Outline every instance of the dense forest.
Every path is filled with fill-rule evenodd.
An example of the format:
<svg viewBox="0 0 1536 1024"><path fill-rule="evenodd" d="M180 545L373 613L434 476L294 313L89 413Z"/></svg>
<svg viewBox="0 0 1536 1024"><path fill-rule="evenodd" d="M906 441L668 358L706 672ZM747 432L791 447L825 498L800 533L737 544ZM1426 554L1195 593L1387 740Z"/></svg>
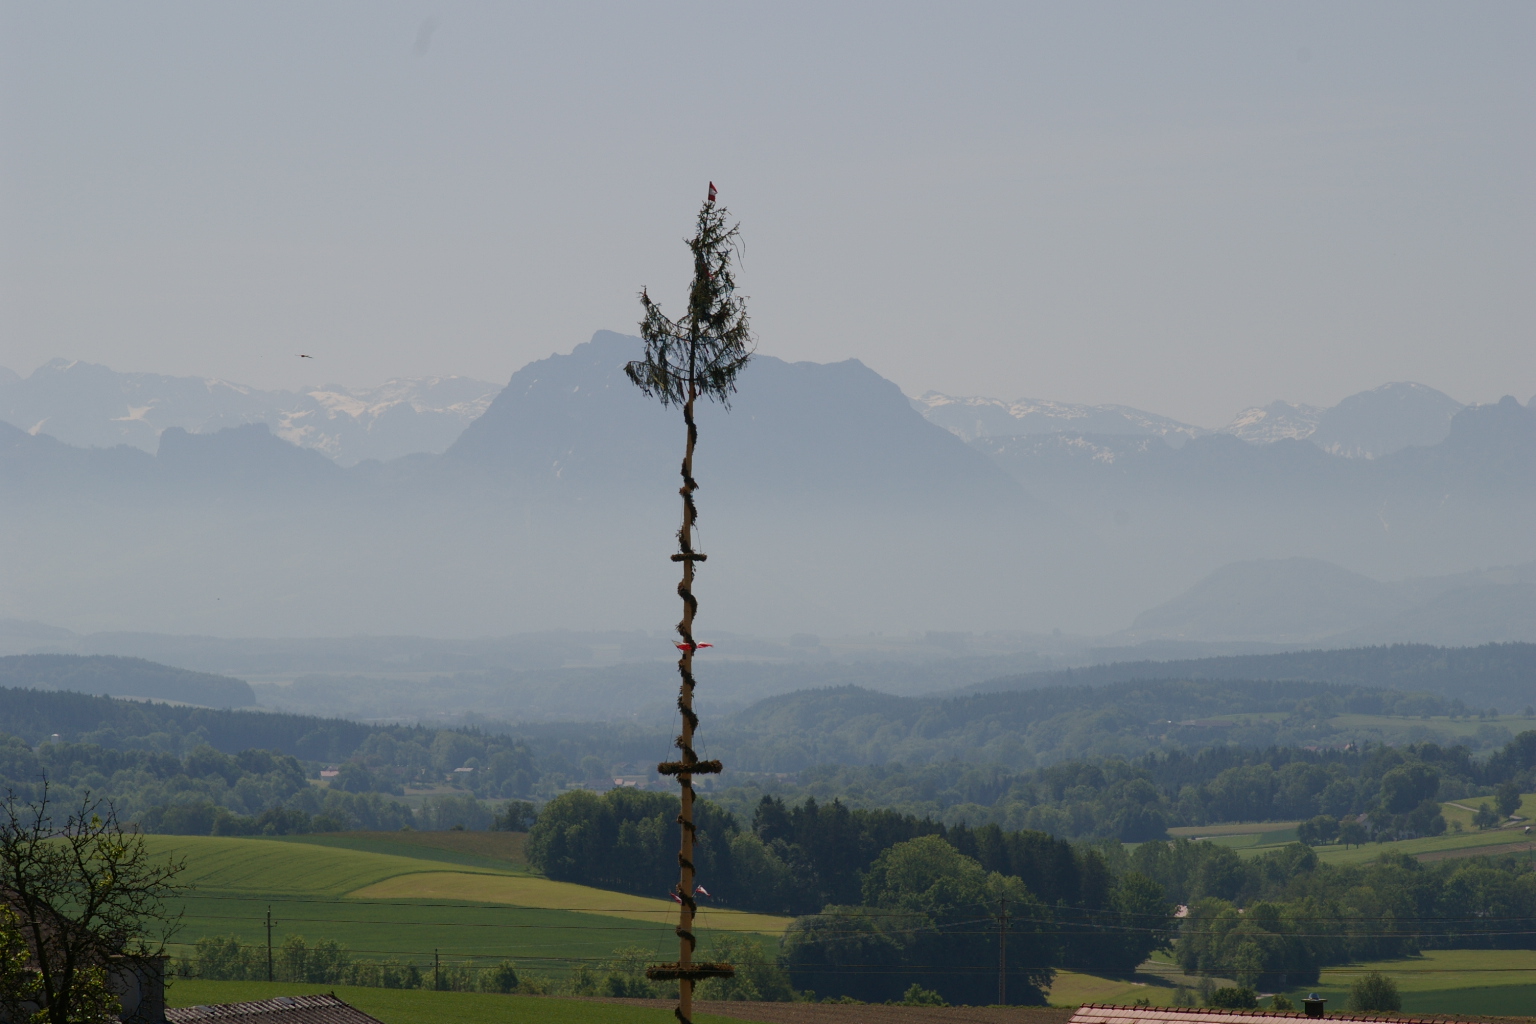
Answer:
<svg viewBox="0 0 1536 1024"><path fill-rule="evenodd" d="M996 941L996 925L975 928L1005 898L1011 906L1010 945L1019 954L1010 981L1017 1002L1039 1002L1053 966L1127 973L1171 937L1172 909L1155 886L1133 873L1116 874L1103 852L1037 832L1005 832L995 826L951 828L909 815L806 801L794 807L764 796L748 825L706 801L697 806L699 879L719 905L801 916L786 939L784 958L797 988L867 999L895 998L915 979L954 1002L994 1002L997 972L976 973L978 950ZM675 881L676 799L666 795L619 790L605 794L567 793L542 809L528 839L529 860L552 878L650 895L665 893ZM1159 929L1146 926L1161 915Z"/></svg>
<svg viewBox="0 0 1536 1024"><path fill-rule="evenodd" d="M991 692L944 698L899 697L853 687L803 691L763 700L713 727L709 739L732 752L730 766L744 770L783 773L826 764L862 765L940 763L958 760L1023 770L1073 759L1140 756L1146 752L1228 745L1247 747L1342 747L1351 744L1429 742L1487 750L1509 741L1514 731L1499 723L1497 709L1471 709L1459 700L1429 694L1309 681L1157 680ZM1532 727L1527 717L1516 730Z"/></svg>
<svg viewBox="0 0 1536 1024"><path fill-rule="evenodd" d="M1536 866L1526 857L1479 857L1425 864L1384 847L1376 861L1346 868L1324 864L1300 842L1252 860L1218 844L1163 839L1135 845L1071 843L1038 831L956 827L890 811L856 810L811 799L792 805L764 796L748 822L707 803L700 808L700 879L719 904L799 915L784 939L780 960L796 988L869 1000L893 999L913 977L951 1002L990 1003L997 987L995 965L997 913L1006 908L1010 950L1018 953L1008 984L1017 1001L1036 1001L1055 968L1127 975L1155 949L1168 948L1191 975L1236 979L1242 987L1276 989L1316 984L1320 967L1404 955L1431 948L1536 948ZM674 880L668 867L675 845L674 802L655 793L569 794L545 806L529 837L529 855L550 877L647 894L665 892ZM1505 752L1519 758L1536 749L1536 734L1524 749ZM1176 905L1189 908L1182 921L1174 916Z"/></svg>
<svg viewBox="0 0 1536 1024"><path fill-rule="evenodd" d="M461 798L456 816L467 828L489 820L491 813L480 800L545 800L628 767L612 758L658 745L653 737L635 739L630 752L606 728L588 735L578 726L539 730L524 738L485 730L366 725L340 720L126 701L55 691L0 689L0 716L13 736L0 740L0 783L26 793L45 773L55 786L107 795L148 829L206 833L216 828L290 831L303 826L300 818L245 822L284 809L361 828L395 828L404 820L392 807L408 786ZM1165 836L1167 827L1229 821L1361 817L1373 838L1404 838L1444 829L1432 802L1490 794L1501 783L1532 789L1532 734L1522 734L1482 760L1464 747L1435 744L1257 748L1231 741L1149 751L1140 756L1066 760L1022 770L967 762L816 766L788 778L747 773L711 796L721 807L748 818L764 795L795 802L810 797L859 809L886 808L951 826L992 824L1068 837L1141 841ZM1353 707L1403 711L1436 698L1385 691L1317 690L1299 706L1296 690L1272 683L1275 701L1291 703L1297 719L1347 697ZM1239 700L1206 684L1159 684L1158 694L1183 692L1194 701ZM1042 691L1018 696L1075 707L1079 695ZM314 784L326 766L336 769L323 788ZM969 707L960 718L972 722L979 714ZM1125 714L1123 700L1107 715ZM936 730L932 717L919 730Z"/></svg>
<svg viewBox="0 0 1536 1024"><path fill-rule="evenodd" d="M1536 867L1527 856L1482 857L1426 863L1385 850L1376 861L1356 866L1321 865L1311 850L1299 844L1255 859L1242 860L1232 850L1211 844L1180 841L1142 844L1130 855L1128 868L1155 880L1168 898L1189 906L1174 951L1179 964L1191 974L1231 977L1251 988L1315 985L1319 967L1411 955L1421 950L1439 948L1536 948Z"/></svg>
<svg viewBox="0 0 1536 1024"><path fill-rule="evenodd" d="M222 708L249 707L256 703L254 692L244 680L167 666L139 658L99 655L30 654L0 657L0 687L57 690L178 702Z"/></svg>
<svg viewBox="0 0 1536 1024"><path fill-rule="evenodd" d="M765 793L792 799L837 799L856 807L883 807L948 823L994 823L1010 829L1034 829L1071 838L1108 838L1131 842L1162 838L1169 827L1231 821L1278 821L1367 815L1371 835L1389 839L1436 834L1446 827L1433 803L1491 793L1499 784L1514 783L1527 792L1535 788L1536 733L1522 733L1484 761L1474 758L1465 747L1444 747L1431 743L1338 749L1211 747L1190 754L1178 749L1127 760L1114 757L1060 763L1021 772L967 763L861 766L826 765L800 773L794 781L763 780L726 788L714 798L741 814Z"/></svg>

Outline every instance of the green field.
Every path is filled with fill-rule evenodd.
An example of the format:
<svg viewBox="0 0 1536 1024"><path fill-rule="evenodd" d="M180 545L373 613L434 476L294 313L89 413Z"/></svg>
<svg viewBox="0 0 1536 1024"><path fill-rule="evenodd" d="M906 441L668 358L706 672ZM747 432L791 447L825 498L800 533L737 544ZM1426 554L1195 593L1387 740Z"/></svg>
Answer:
<svg viewBox="0 0 1536 1024"><path fill-rule="evenodd" d="M1378 971L1393 978L1400 988L1404 1013L1437 1013L1471 1015L1529 1015L1536 1011L1536 950L1440 950L1411 958L1322 969L1319 985L1287 992L1296 1001L1314 990L1327 999L1330 1014L1346 1009L1349 986L1367 972ZM1198 980L1183 976L1165 954L1159 954L1132 979L1102 977L1067 971L1060 971L1048 997L1053 1006L1074 1006L1086 1002L1129 1004L1145 998L1154 1006L1170 1005L1176 984L1196 989ZM1229 979L1215 979L1217 984L1236 984Z"/></svg>
<svg viewBox="0 0 1536 1024"><path fill-rule="evenodd" d="M1529 1015L1536 1011L1536 950L1437 950L1413 958L1323 969L1317 992L1327 998L1329 1012L1344 1009L1350 984L1364 973L1376 970L1393 978L1400 988L1404 1013L1452 1013L1466 1015ZM1293 996L1306 994L1298 989Z"/></svg>
<svg viewBox="0 0 1536 1024"><path fill-rule="evenodd" d="M672 902L545 880L507 862L497 869L480 833L439 833L435 846L401 842L395 833L381 833L378 841L353 837L303 837L305 841L244 838L146 836L154 854L185 857L188 867L183 877L195 887L179 902L185 918L171 952L185 956L200 937L233 934L246 944L264 945L266 913L272 912L274 947L295 934L311 943L329 938L349 948L355 957L401 960L427 966L437 954L447 963L516 961L522 969L559 976L581 961L605 960L619 947L640 947L660 959L675 957L675 906ZM713 909L701 915L698 930L706 950L713 935L727 930L755 936L771 950L787 919Z"/></svg>
<svg viewBox="0 0 1536 1024"><path fill-rule="evenodd" d="M1440 836L1387 843L1370 843L1356 847L1329 845L1315 847L1320 861L1333 864L1358 864L1373 861L1383 853L1410 855L1428 861L1464 856L1515 854L1536 857L1536 828L1529 834L1524 832L1524 820L1499 829L1479 830L1471 825L1472 812L1464 808L1476 806L1487 798L1468 798L1442 804L1442 813L1448 823L1461 822L1463 831L1450 831ZM1297 841L1295 822L1265 822L1182 827L1168 830L1174 838L1194 838L1235 849L1241 856L1258 856ZM1536 820L1536 794L1526 794L1516 814L1527 821Z"/></svg>
<svg viewBox="0 0 1536 1024"><path fill-rule="evenodd" d="M386 1024L605 1024L672 1024L671 1003L659 1002L655 1008L540 997L369 988L257 982L222 982L176 979L167 990L167 1006L179 1007L251 1001L285 995L310 995L328 991ZM693 1018L701 1024L734 1024L734 1018L697 1014Z"/></svg>
<svg viewBox="0 0 1536 1024"><path fill-rule="evenodd" d="M457 831L435 832L400 831L396 832L350 832L278 837L278 841L292 842L397 855L474 867L486 867L500 871L529 869L524 852L526 833Z"/></svg>
<svg viewBox="0 0 1536 1024"><path fill-rule="evenodd" d="M1168 828L1168 834L1174 838L1205 838L1262 835L1294 829L1298 822L1253 822L1251 823L1228 823L1199 826L1183 826Z"/></svg>
<svg viewBox="0 0 1536 1024"><path fill-rule="evenodd" d="M1529 848L1536 835L1528 836L1518 829L1480 832L1448 833L1441 836L1386 843L1371 843L1351 848L1335 845L1316 847L1320 861L1333 864L1357 864L1372 861L1384 853L1409 855L1424 860L1436 860L1451 856L1497 855L1515 852L1522 856L1536 856Z"/></svg>

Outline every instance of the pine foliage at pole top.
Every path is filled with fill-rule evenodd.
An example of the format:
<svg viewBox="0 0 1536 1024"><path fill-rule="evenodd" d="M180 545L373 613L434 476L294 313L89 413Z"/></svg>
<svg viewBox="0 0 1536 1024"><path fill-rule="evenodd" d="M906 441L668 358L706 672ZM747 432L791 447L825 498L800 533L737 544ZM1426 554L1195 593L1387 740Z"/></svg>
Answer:
<svg viewBox="0 0 1536 1024"><path fill-rule="evenodd" d="M700 209L695 235L687 243L694 257L694 273L686 316L679 322L667 317L643 289L640 295L645 314L639 328L646 347L644 358L627 363L625 373L646 394L669 406L687 403L691 384L695 394L729 405L729 396L736 390L735 377L751 358L751 335L744 297L736 296L733 266L739 245L739 225L728 223L728 210L715 204L713 185L709 197Z"/></svg>

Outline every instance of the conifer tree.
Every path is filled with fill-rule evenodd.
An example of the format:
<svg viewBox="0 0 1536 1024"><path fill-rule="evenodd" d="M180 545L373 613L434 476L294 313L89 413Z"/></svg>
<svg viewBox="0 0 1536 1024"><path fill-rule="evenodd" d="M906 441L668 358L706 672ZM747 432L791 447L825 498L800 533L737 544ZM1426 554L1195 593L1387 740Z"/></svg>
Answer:
<svg viewBox="0 0 1536 1024"><path fill-rule="evenodd" d="M639 326L645 345L644 358L626 364L625 373L645 394L668 406L681 406L686 430L685 452L681 467L682 524L677 534L678 551L670 557L681 565L682 577L677 589L683 605L678 630L681 732L676 738L679 760L658 765L658 772L678 778L681 794L679 880L673 896L679 903L679 961L651 968L647 973L655 980L677 980L680 1004L675 1012L681 1024L691 1024L693 987L696 982L710 977L728 977L734 972L730 964L693 961L697 941L692 929L696 912L694 857L695 836L693 775L721 772L719 760L700 761L693 746L698 719L692 708L695 680L691 666L699 646L692 631L698 604L693 592L696 566L707 557L693 548L697 512L693 495L699 486L693 475L693 461L698 435L694 409L699 398L717 401L727 408L739 373L751 357L752 340L744 300L735 294L733 263L737 252L739 225L729 223L726 208L716 205L716 189L712 182L698 216L695 234L688 242L695 265L686 314L679 320L669 319L643 289L640 296L645 315Z"/></svg>

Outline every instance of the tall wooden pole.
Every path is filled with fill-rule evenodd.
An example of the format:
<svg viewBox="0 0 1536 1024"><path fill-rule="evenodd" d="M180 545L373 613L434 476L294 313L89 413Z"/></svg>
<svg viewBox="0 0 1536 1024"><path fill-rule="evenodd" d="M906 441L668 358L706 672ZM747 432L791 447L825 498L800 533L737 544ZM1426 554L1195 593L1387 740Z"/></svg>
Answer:
<svg viewBox="0 0 1536 1024"><path fill-rule="evenodd" d="M690 364L689 393L684 409L687 437L682 474L683 522L678 536L683 574L678 590L683 602L683 614L677 628L681 640L679 709L681 716L681 733L676 741L685 770L678 773L681 807L678 821L680 826L679 881L678 894L681 899L677 932L680 941L679 1019L691 1023L693 979L689 974L697 941L692 930L696 907L695 901L694 827L692 774L697 758L691 744L698 720L693 710L694 678L691 669L696 646L692 629L698 603L692 592L697 554L692 547L692 529L697 515L692 493L698 488L691 474L697 434L694 412L697 393Z"/></svg>
<svg viewBox="0 0 1536 1024"><path fill-rule="evenodd" d="M677 623L680 684L677 704L682 726L675 742L680 759L658 765L658 773L677 776L680 788L679 882L673 894L680 906L676 933L679 939L679 961L647 968L647 975L654 980L679 982L679 1004L674 1013L682 1024L692 1024L693 985L699 980L733 976L731 964L696 962L697 940L693 930L697 911L695 853L697 848L692 777L722 771L720 761L700 761L692 745L699 722L693 708L695 681L691 668L698 645L692 631L698 603L693 593L696 565L707 557L692 547L696 512L693 494L699 488L692 471L698 434L695 416L696 400L702 395L724 402L734 389L734 377L750 357L750 340L744 306L731 296L734 287L727 248L735 237L737 229L724 227L724 211L714 208L716 190L711 183L695 237L690 243L695 263L686 330L664 316L643 290L640 297L647 313L640 330L646 342L646 358L626 364L626 375L649 395L661 397L663 404L682 403L687 434L684 458L681 465L683 514L674 561L682 563L682 577L676 589L683 603L682 619ZM672 357L685 345L687 353L686 377Z"/></svg>
<svg viewBox="0 0 1536 1024"><path fill-rule="evenodd" d="M695 896L695 840L693 775L721 772L722 766L718 760L701 761L692 746L698 719L693 709L694 679L691 666L697 646L692 630L698 604L693 592L696 562L705 561L708 556L692 548L692 531L697 518L693 494L698 486L692 475L693 458L698 436L694 412L698 392L691 357L689 384L684 410L687 438L682 470L683 521L678 534L679 550L671 559L682 563L683 574L677 590L683 604L683 615L677 626L681 654L678 664L680 679L678 706L681 718L681 730L675 741L681 759L658 765L658 772L677 776L680 787L680 811L677 821L680 827L679 880L675 893L680 906L676 933L679 939L679 958L676 964L649 969L648 976L658 980L676 980L679 985L679 1004L674 1014L682 1024L691 1024L694 982L710 977L730 977L734 970L728 964L694 962L697 940L693 930L697 906Z"/></svg>

